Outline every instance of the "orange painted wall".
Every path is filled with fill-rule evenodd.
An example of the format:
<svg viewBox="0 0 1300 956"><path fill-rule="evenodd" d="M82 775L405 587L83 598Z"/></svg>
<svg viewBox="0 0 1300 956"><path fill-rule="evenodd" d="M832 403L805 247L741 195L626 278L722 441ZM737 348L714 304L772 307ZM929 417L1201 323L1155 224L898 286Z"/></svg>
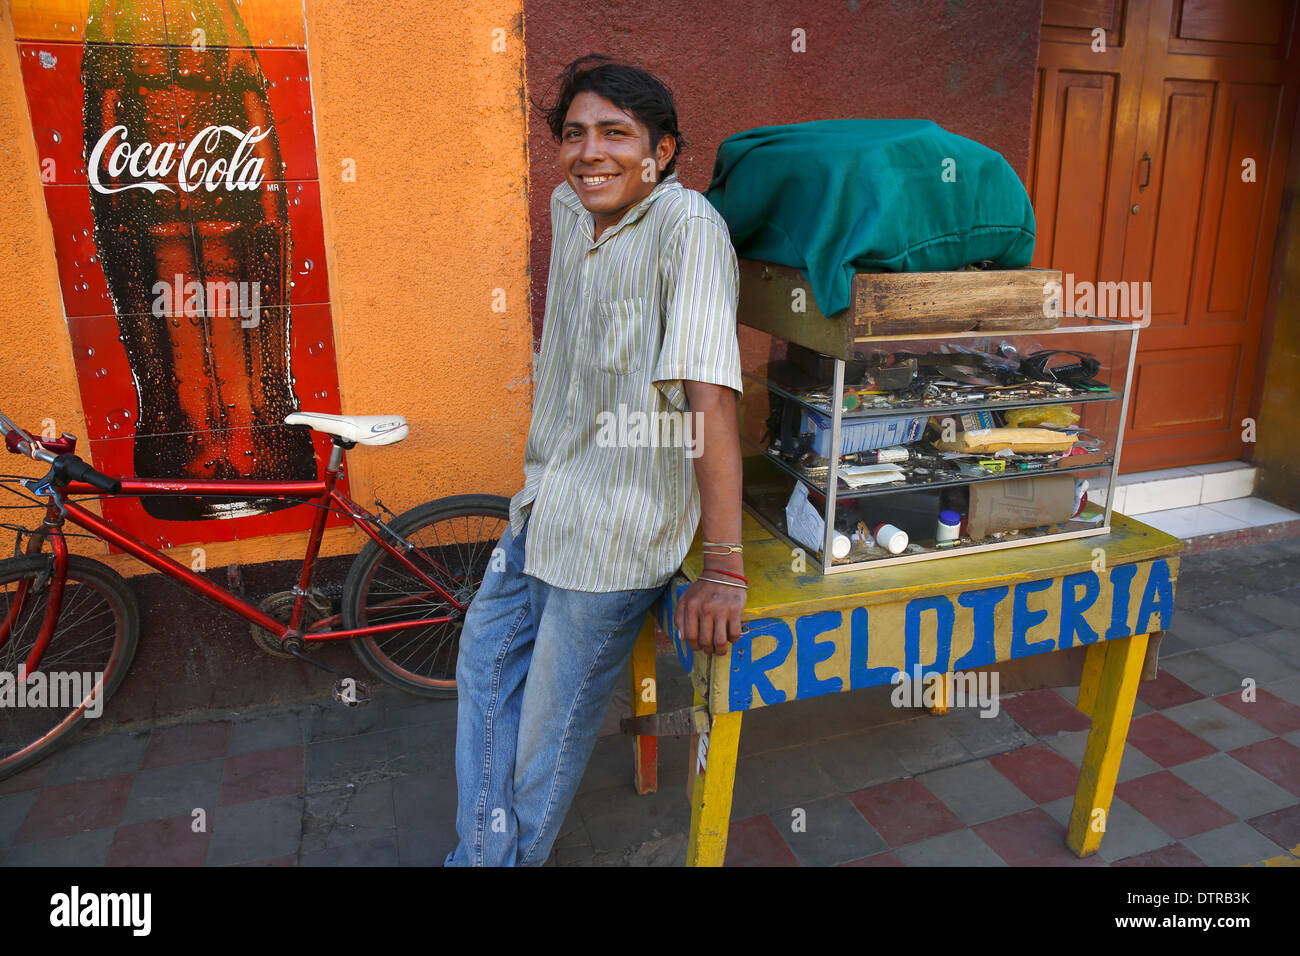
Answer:
<svg viewBox="0 0 1300 956"><path fill-rule="evenodd" d="M395 447L355 449L347 458L353 497L368 508L377 496L396 512L432 498L471 491L510 495L522 484L522 459L531 406L531 325L529 317L527 161L522 0L451 0L432 7L424 0L390 0L381 7L307 0L305 11L330 290L342 407L344 414L402 414L410 424L411 436ZM13 0L14 11L0 1L0 410L30 428L51 417L61 430L84 436L85 428L59 289L50 223L41 193L39 169L12 26L23 0ZM210 545L205 559L210 566L301 557L303 534ZM94 555L128 574L141 566L95 542L78 540L76 550ZM365 541L359 533L342 529L327 533L324 554L355 552ZM14 456L4 459L0 472L39 474L37 467ZM191 544L174 550L173 557L190 565ZM355 165L355 181L344 181L345 161Z"/></svg>

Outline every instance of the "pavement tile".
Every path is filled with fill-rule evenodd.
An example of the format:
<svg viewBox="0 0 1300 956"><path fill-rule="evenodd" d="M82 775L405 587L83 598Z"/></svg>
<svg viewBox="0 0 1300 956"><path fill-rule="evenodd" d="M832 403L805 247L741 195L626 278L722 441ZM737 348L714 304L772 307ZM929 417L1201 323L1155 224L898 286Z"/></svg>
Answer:
<svg viewBox="0 0 1300 956"><path fill-rule="evenodd" d="M1162 713L1185 732L1190 732L1213 749L1227 750L1253 743L1272 735L1259 725L1222 705L1221 698L1207 698L1171 708Z"/></svg>
<svg viewBox="0 0 1300 956"><path fill-rule="evenodd" d="M209 815L210 842L206 865L229 865L298 853L301 836L304 798L300 796L278 796L262 800L217 807L214 813Z"/></svg>
<svg viewBox="0 0 1300 956"><path fill-rule="evenodd" d="M907 771L889 746L890 726L815 741L806 748L818 767L831 782L832 789L838 792L848 792L907 776Z"/></svg>
<svg viewBox="0 0 1300 956"><path fill-rule="evenodd" d="M970 829L961 829L904 846L894 851L905 866L936 867L1006 867L1007 863Z"/></svg>
<svg viewBox="0 0 1300 956"><path fill-rule="evenodd" d="M1155 713L1132 721L1127 738L1132 745L1163 767L1171 767L1215 753L1215 748L1162 713ZM1194 703L1182 706L1194 707L1199 705ZM1176 708L1167 712L1172 714Z"/></svg>
<svg viewBox="0 0 1300 956"><path fill-rule="evenodd" d="M848 794L848 798L892 849L903 845L962 828L962 821L916 778L908 778Z"/></svg>
<svg viewBox="0 0 1300 956"><path fill-rule="evenodd" d="M453 825L438 829L399 829L396 834L399 866L437 867L443 866L445 859L456 847L458 841ZM557 848L557 853L567 848Z"/></svg>
<svg viewBox="0 0 1300 956"><path fill-rule="evenodd" d="M0 848L9 846L20 829L27 815L38 800L39 791L23 791L0 796Z"/></svg>
<svg viewBox="0 0 1300 956"><path fill-rule="evenodd" d="M810 747L797 747L786 750L765 752L740 759L737 764L731 815L735 818L745 818L787 807L804 805L836 791L831 779L822 771ZM630 783L623 788L628 793L634 793Z"/></svg>
<svg viewBox="0 0 1300 956"><path fill-rule="evenodd" d="M221 783L225 760L219 757L200 762L165 766L154 769L142 770L134 775L134 783L121 817L121 823L135 823L192 814L195 809L204 809L210 817L213 809L220 804Z"/></svg>
<svg viewBox="0 0 1300 956"><path fill-rule="evenodd" d="M1246 823L1238 821L1229 825L1197 835L1184 838L1182 842L1208 865L1214 867L1238 867L1273 857L1285 852L1285 848L1281 847Z"/></svg>
<svg viewBox="0 0 1300 956"><path fill-rule="evenodd" d="M690 806L685 797L685 775L679 772L671 775L661 775L659 791L638 797L630 785L597 791L577 797L577 803L596 852L618 851L630 845L644 843L689 831Z"/></svg>
<svg viewBox="0 0 1300 956"><path fill-rule="evenodd" d="M1121 759L1117 782L1123 782L1155 772L1161 769L1157 763L1137 749L1130 743L1126 743ZM1081 767L1090 731L1081 731L1052 738L1048 738L1045 742L1077 767Z"/></svg>
<svg viewBox="0 0 1300 956"><path fill-rule="evenodd" d="M1101 866L1104 861L1097 855L1079 858L1069 849L1066 840L1066 827L1053 819L1040 806L973 827L975 833L1011 866Z"/></svg>
<svg viewBox="0 0 1300 956"><path fill-rule="evenodd" d="M133 781L132 775L119 775L110 777L44 789L35 804L28 812L14 839L15 844L35 843L116 826L121 822Z"/></svg>
<svg viewBox="0 0 1300 956"><path fill-rule="evenodd" d="M925 773L917 778L928 790L936 795L967 827L1029 809L1033 806L1033 802L985 759Z"/></svg>
<svg viewBox="0 0 1300 956"><path fill-rule="evenodd" d="M309 793L323 790L336 789L349 783L358 783L384 773L388 750L385 733L368 733L360 736L342 737L325 737L309 744L306 749L306 789Z"/></svg>
<svg viewBox="0 0 1300 956"><path fill-rule="evenodd" d="M904 865L894 851L887 851L860 860L839 864L843 867L903 867Z"/></svg>
<svg viewBox="0 0 1300 956"><path fill-rule="evenodd" d="M44 760L29 768L0 781L0 795L40 789L48 776L53 760Z"/></svg>
<svg viewBox="0 0 1300 956"><path fill-rule="evenodd" d="M1290 742L1277 738L1273 738L1230 751L1229 755L1270 781L1296 795L1300 795L1300 747Z"/></svg>
<svg viewBox="0 0 1300 956"><path fill-rule="evenodd" d="M232 719L228 754L234 756L266 750L274 750L290 746L305 744L305 712L301 709L282 709L274 711Z"/></svg>
<svg viewBox="0 0 1300 956"><path fill-rule="evenodd" d="M1105 828L1098 855L1108 863L1139 855L1165 846L1174 842L1172 837L1118 797L1112 799L1105 821ZM1068 822L1073 809L1074 796L1070 796L1041 806L1053 819L1068 829Z"/></svg>
<svg viewBox="0 0 1300 956"><path fill-rule="evenodd" d="M394 781L390 779L369 783L364 785L308 795L305 799L301 849L303 854L347 844L372 842L394 833L397 827L394 800Z"/></svg>
<svg viewBox="0 0 1300 956"><path fill-rule="evenodd" d="M150 740L150 732L142 731L114 733L78 739L48 759L48 772L43 786L54 786L103 778L120 774L129 774L141 769Z"/></svg>
<svg viewBox="0 0 1300 956"><path fill-rule="evenodd" d="M1090 718L1083 714L1054 690L1049 688L1021 693L1001 699L1001 706L1017 723L1036 736L1046 736L1066 732L1088 729L1091 724Z"/></svg>
<svg viewBox="0 0 1300 956"><path fill-rule="evenodd" d="M450 777L437 771L429 771L395 777L392 783L393 808L398 831L429 829L434 830L445 828L455 836L455 820L458 800L454 775Z"/></svg>
<svg viewBox="0 0 1300 956"><path fill-rule="evenodd" d="M299 858L299 865L306 867L322 866L327 867L384 867L397 866L400 861L396 835L390 834L379 839L362 843L351 843L310 852L303 852Z"/></svg>
<svg viewBox="0 0 1300 956"><path fill-rule="evenodd" d="M1205 696L1161 667L1155 679L1139 682L1137 694L1138 700L1146 703L1157 711L1187 703Z"/></svg>
<svg viewBox="0 0 1300 956"><path fill-rule="evenodd" d="M1116 795L1173 837L1182 839L1229 824L1234 820L1232 814L1170 771L1165 770L1117 785Z"/></svg>
<svg viewBox="0 0 1300 956"><path fill-rule="evenodd" d="M1241 600L1224 603L1197 612L1221 627L1230 637L1234 635L1240 637L1256 634L1274 629L1276 625L1270 620L1255 613L1256 602L1260 600L1259 595ZM1176 615L1175 622L1179 619Z"/></svg>
<svg viewBox="0 0 1300 956"><path fill-rule="evenodd" d="M917 774L968 760L972 756L945 726L944 717L926 714L919 718L890 726L890 732L886 739L895 757L909 773Z"/></svg>
<svg viewBox="0 0 1300 956"><path fill-rule="evenodd" d="M1234 690L1240 690L1242 686L1241 679L1237 671L1219 660L1211 657L1206 650L1196 650L1162 662L1163 669L1205 696L1214 696Z"/></svg>
<svg viewBox="0 0 1300 956"><path fill-rule="evenodd" d="M799 866L799 860L783 838L778 828L766 814L745 819L733 821L730 825L724 866L740 867Z"/></svg>
<svg viewBox="0 0 1300 956"><path fill-rule="evenodd" d="M1300 675L1273 682L1269 682L1267 686L1270 692L1293 704L1300 705Z"/></svg>
<svg viewBox="0 0 1300 956"><path fill-rule="evenodd" d="M107 866L201 866L206 862L211 835L208 831L193 832L194 817L187 815L122 825L117 828L108 852Z"/></svg>
<svg viewBox="0 0 1300 956"><path fill-rule="evenodd" d="M439 699L422 698L402 692L397 692L393 697L385 700L381 715L381 725L385 730L420 724L440 727L450 729L453 739L455 730L457 705L455 698Z"/></svg>
<svg viewBox="0 0 1300 956"><path fill-rule="evenodd" d="M1031 746L990 758L991 765L1036 803L1043 803L1068 795L1074 794L1077 788L1079 772L1075 766L1043 743L1037 743Z"/></svg>
<svg viewBox="0 0 1300 956"><path fill-rule="evenodd" d="M1221 622L1213 618L1205 609L1197 610L1178 608L1172 619L1168 634L1196 648L1206 648L1235 640L1239 635L1225 628ZM1184 590L1184 582L1180 581L1178 591L1180 597Z"/></svg>
<svg viewBox="0 0 1300 956"><path fill-rule="evenodd" d="M1285 662L1292 668L1300 668L1300 632L1293 628L1287 628L1256 634L1251 637L1252 642Z"/></svg>
<svg viewBox="0 0 1300 956"><path fill-rule="evenodd" d="M227 754L231 729L231 720L215 720L153 729L142 763L142 769L153 769L181 764L188 764L219 757L223 757Z"/></svg>
<svg viewBox="0 0 1300 956"><path fill-rule="evenodd" d="M1241 693L1232 693L1215 698L1219 704L1248 719L1276 735L1286 734L1300 729L1300 707L1275 695L1265 688L1257 688L1254 700L1242 700ZM1241 746L1255 741L1244 741ZM1231 747L1222 747L1219 749L1235 749Z"/></svg>
<svg viewBox="0 0 1300 956"><path fill-rule="evenodd" d="M1277 594L1258 595L1250 601L1247 607L1251 614L1269 621L1275 628L1294 628L1298 622L1295 613L1295 605Z"/></svg>
<svg viewBox="0 0 1300 956"><path fill-rule="evenodd" d="M386 702L376 701L367 706L351 707L341 706L336 702L313 704L304 716L308 744L313 744L322 741L371 734L384 728Z"/></svg>
<svg viewBox="0 0 1300 956"><path fill-rule="evenodd" d="M221 786L220 806L260 799L272 796L301 794L303 790L305 755L303 746L299 744L276 749L256 751L227 758Z"/></svg>
<svg viewBox="0 0 1300 956"><path fill-rule="evenodd" d="M977 757L986 757L1016 749L1034 743L1034 738L1006 713L1001 711L993 717L983 717L978 710L968 709L953 710L935 719L943 720L944 730L971 755Z"/></svg>
<svg viewBox="0 0 1300 956"><path fill-rule="evenodd" d="M1116 861L1113 865L1119 867L1203 867L1207 864L1181 843L1174 843L1146 853Z"/></svg>
<svg viewBox="0 0 1300 956"><path fill-rule="evenodd" d="M802 866L831 866L861 858L887 849L888 845L848 798L841 794L799 807L805 813L796 815L789 811L779 811L769 814L768 818L782 836ZM794 829L801 822L803 829Z"/></svg>
<svg viewBox="0 0 1300 956"><path fill-rule="evenodd" d="M24 845L14 846L4 855L4 867L32 866L51 867L98 867L106 865L110 847L115 831L112 826Z"/></svg>
<svg viewBox="0 0 1300 956"><path fill-rule="evenodd" d="M1300 845L1300 804L1294 804L1285 808L1255 817L1247 821L1250 825L1280 846L1293 848Z"/></svg>
<svg viewBox="0 0 1300 956"><path fill-rule="evenodd" d="M1225 688L1218 693L1225 693L1232 689L1241 689L1244 678L1251 678L1258 684L1295 675L1300 668L1287 663L1277 656L1269 652L1250 639L1243 639L1205 650L1207 656L1228 668L1236 677L1236 688Z"/></svg>
<svg viewBox="0 0 1300 956"><path fill-rule="evenodd" d="M297 854L284 854L276 857L234 864L231 867L293 867L297 866Z"/></svg>
<svg viewBox="0 0 1300 956"><path fill-rule="evenodd" d="M455 738L454 727L449 730L441 725L415 724L383 731L388 760L385 768L394 774L419 772L435 769L451 774L454 781ZM625 753L626 772L631 773L631 758Z"/></svg>

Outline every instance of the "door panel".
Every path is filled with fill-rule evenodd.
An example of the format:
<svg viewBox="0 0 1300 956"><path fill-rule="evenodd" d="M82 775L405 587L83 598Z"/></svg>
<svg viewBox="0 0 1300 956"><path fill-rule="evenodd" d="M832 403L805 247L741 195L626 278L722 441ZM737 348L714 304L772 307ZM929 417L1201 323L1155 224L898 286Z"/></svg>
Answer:
<svg viewBox="0 0 1300 956"><path fill-rule="evenodd" d="M1297 0L1133 0L1125 4L1087 0L1046 0L1031 193L1040 218L1035 265L1058 267L1080 281L1151 282L1151 325L1140 333L1134 390L1121 463L1122 472L1248 457L1240 438L1256 378L1264 307L1300 74L1297 46ZM1091 47L1094 25L1106 29L1107 51L1095 53ZM1242 178L1244 160L1253 160L1254 178Z"/></svg>

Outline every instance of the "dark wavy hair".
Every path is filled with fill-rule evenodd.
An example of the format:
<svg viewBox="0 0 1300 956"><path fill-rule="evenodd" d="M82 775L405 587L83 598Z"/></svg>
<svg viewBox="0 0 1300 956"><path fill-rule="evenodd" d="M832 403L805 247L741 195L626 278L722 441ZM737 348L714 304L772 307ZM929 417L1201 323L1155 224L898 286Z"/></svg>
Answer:
<svg viewBox="0 0 1300 956"><path fill-rule="evenodd" d="M665 84L649 72L621 63L601 54L589 54L575 60L566 66L558 81L558 93L550 105L534 103L544 114L547 124L555 140L560 141L566 115L574 97L581 92L593 92L629 113L646 126L649 132L651 151L655 150L665 134L673 136L677 147L659 178L661 179L674 172L677 159L687 144L679 128L676 106L671 92Z"/></svg>

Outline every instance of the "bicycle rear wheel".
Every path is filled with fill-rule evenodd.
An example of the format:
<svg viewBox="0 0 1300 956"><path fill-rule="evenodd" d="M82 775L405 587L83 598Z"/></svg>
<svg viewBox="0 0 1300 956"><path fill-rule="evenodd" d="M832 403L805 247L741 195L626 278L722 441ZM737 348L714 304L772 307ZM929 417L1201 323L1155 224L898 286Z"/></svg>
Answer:
<svg viewBox="0 0 1300 956"><path fill-rule="evenodd" d="M124 678L139 644L139 609L135 598L124 580L109 567L83 557L71 556L58 621L36 672L20 683L16 678L40 635L50 595L53 560L47 555L0 560L0 780L37 763L70 740L90 717L97 716Z"/></svg>
<svg viewBox="0 0 1300 956"><path fill-rule="evenodd" d="M509 523L509 499L492 495L460 495L432 501L404 513L392 521L389 528L413 546L406 556L464 606L468 607L483 580L496 545ZM457 620L352 640L353 649L369 669L387 682L416 695L438 698L456 697L455 674L461 623ZM356 628L394 622L449 616L455 608L373 541L355 559L345 584L342 611L345 628Z"/></svg>

